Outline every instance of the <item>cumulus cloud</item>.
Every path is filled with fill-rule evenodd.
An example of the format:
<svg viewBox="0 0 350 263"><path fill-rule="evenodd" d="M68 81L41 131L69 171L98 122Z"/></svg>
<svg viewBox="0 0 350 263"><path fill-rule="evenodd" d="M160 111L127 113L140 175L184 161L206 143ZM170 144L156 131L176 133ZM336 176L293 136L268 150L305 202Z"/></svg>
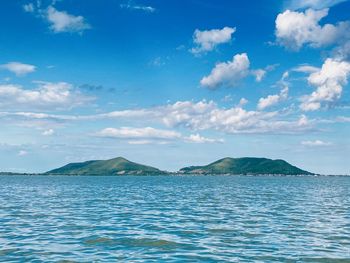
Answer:
<svg viewBox="0 0 350 263"><path fill-rule="evenodd" d="M66 13L68 12L62 11L58 11L55 7L51 6L49 6L45 14L45 17L50 24L51 24L50 29L55 33L67 32L76 33L81 33L88 29L92 28L91 27L85 20L86 19L82 16L76 16Z"/></svg>
<svg viewBox="0 0 350 263"><path fill-rule="evenodd" d="M281 90L280 94L270 95L265 98L260 98L258 104L257 108L260 110L263 110L267 108L277 104L284 100L286 100L288 96L288 91L289 91L288 87L285 87Z"/></svg>
<svg viewBox="0 0 350 263"><path fill-rule="evenodd" d="M203 77L200 83L202 86L214 89L220 86L225 86L232 87L237 85L241 79L245 78L249 73L250 62L248 57L246 53L237 54L233 57L232 61L225 62L216 64L216 65L208 76Z"/></svg>
<svg viewBox="0 0 350 263"><path fill-rule="evenodd" d="M38 86L36 89L25 89L21 86L17 85L0 85L0 107L21 109L22 108L45 108L49 109L62 108L70 108L81 105L87 102L92 100L92 98L85 96L78 92L76 92L71 84L63 82L54 83L46 82L37 82Z"/></svg>
<svg viewBox="0 0 350 263"><path fill-rule="evenodd" d="M329 142L325 142L320 140L316 140L312 141L308 140L310 141L302 141L301 144L305 146L313 147L328 146L332 144Z"/></svg>
<svg viewBox="0 0 350 263"><path fill-rule="evenodd" d="M83 16L77 16L67 13L69 12L57 10L54 6L57 1L52 1L51 5L46 8L42 7L41 1L37 1L36 4L30 3L22 5L25 12L34 14L36 17L41 18L45 20L49 23L50 27L49 27L52 32L57 33L68 32L73 33L77 33L82 34L86 30L91 28L91 27Z"/></svg>
<svg viewBox="0 0 350 263"><path fill-rule="evenodd" d="M54 122L85 121L108 119L122 119L130 121L135 120L151 122L164 125L169 128L185 128L192 131L211 130L233 134L260 133L258 134L271 133L287 134L294 133L299 133L312 130L314 129L314 120L309 120L304 114L298 118L289 118L284 114L278 112L250 111L243 109L241 104L230 108L221 108L215 102L202 100L198 102L188 101L179 101L175 103L146 109L124 110L91 115L64 115L28 112L0 112L0 118L20 118L46 120Z"/></svg>
<svg viewBox="0 0 350 263"><path fill-rule="evenodd" d="M7 70L17 75L18 76L23 76L29 73L31 73L35 71L36 70L36 66L19 62L11 62L4 64L0 65L0 69Z"/></svg>
<svg viewBox="0 0 350 263"><path fill-rule="evenodd" d="M347 84L350 71L350 63L343 61L338 61L329 57L323 64L321 69L311 74L308 78L308 83L312 86L316 87L316 90L309 95L305 96L301 98L302 102L300 108L305 111L314 111L320 109L322 106L322 104L326 104L327 107L333 104L341 97L343 86Z"/></svg>
<svg viewBox="0 0 350 263"><path fill-rule="evenodd" d="M215 139L207 138L202 136L197 133L198 134L191 134L190 136L186 137L185 136L185 141L192 143L200 143L198 144L205 143L222 143L225 141L222 139Z"/></svg>
<svg viewBox="0 0 350 263"><path fill-rule="evenodd" d="M325 46L344 41L344 38L349 38L350 25L349 21L341 22L335 25L331 24L320 25L319 22L328 15L328 9L317 10L309 9L304 12L300 12L287 10L277 16L275 23L276 25L275 35L279 44L291 50L299 50L304 45L308 45L315 48Z"/></svg>
<svg viewBox="0 0 350 263"><path fill-rule="evenodd" d="M196 29L193 35L193 41L196 46L191 49L190 51L194 54L196 54L208 52L214 50L217 45L225 43L231 41L232 35L236 30L236 28L226 27L225 27L221 29L216 29L200 31L201 30Z"/></svg>
<svg viewBox="0 0 350 263"><path fill-rule="evenodd" d="M162 114L161 119L164 124L169 127L184 127L193 130L215 130L233 134L238 133L290 133L301 132L312 128L310 123L307 118L303 116L296 120L291 121L279 120L277 112L248 111L239 106L226 109L217 107L217 104L212 101L202 101L195 103L188 101L181 102L177 102L174 104L162 107Z"/></svg>
<svg viewBox="0 0 350 263"><path fill-rule="evenodd" d="M221 86L234 87L238 85L240 81L249 75L253 75L258 83L264 78L268 71L274 70L275 65L268 66L264 69L256 69L250 70L250 62L247 54L245 53L234 55L232 61L217 63L213 69L212 69L210 74L206 76L201 79L200 84L204 87L215 89Z"/></svg>

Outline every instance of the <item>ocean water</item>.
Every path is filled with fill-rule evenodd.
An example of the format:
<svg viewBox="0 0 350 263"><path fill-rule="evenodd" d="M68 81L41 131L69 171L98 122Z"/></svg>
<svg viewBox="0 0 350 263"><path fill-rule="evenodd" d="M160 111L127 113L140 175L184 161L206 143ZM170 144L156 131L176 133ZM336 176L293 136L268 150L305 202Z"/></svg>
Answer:
<svg viewBox="0 0 350 263"><path fill-rule="evenodd" d="M0 176L0 262L222 262L350 262L350 177L253 177L235 176L123 177L77 177L59 176L55 177L33 176Z"/></svg>

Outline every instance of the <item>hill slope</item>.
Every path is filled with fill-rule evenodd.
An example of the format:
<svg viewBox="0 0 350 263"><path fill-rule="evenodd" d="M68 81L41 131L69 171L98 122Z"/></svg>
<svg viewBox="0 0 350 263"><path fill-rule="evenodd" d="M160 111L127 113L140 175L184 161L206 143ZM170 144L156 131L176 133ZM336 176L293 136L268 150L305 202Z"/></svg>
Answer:
<svg viewBox="0 0 350 263"><path fill-rule="evenodd" d="M294 166L290 164L283 160L273 160L265 158L250 158L246 157L244 158L224 158L205 166L193 166L187 167L180 169L179 173L190 174L251 174L253 175L264 174L295 175L311 175L312 173L305 171Z"/></svg>
<svg viewBox="0 0 350 263"><path fill-rule="evenodd" d="M164 172L156 168L135 163L121 157L118 157L113 159L107 160L100 160L88 161L80 163L71 163L64 166L63 167L46 172L46 174L50 174L55 175L59 174L64 175L141 175L164 174Z"/></svg>

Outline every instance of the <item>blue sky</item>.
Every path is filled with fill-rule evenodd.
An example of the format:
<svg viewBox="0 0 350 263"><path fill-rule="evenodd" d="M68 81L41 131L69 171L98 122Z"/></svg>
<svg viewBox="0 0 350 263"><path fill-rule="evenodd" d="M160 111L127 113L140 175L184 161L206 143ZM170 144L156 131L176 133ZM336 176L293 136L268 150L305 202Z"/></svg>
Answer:
<svg viewBox="0 0 350 263"><path fill-rule="evenodd" d="M138 0L132 1L110 0L104 1L42 0L2 1L0 11L0 123L0 171L41 172L72 162L94 159L104 159L122 156L134 161L173 171L185 166L205 164L226 156L235 157L252 156L284 159L295 165L314 172L333 174L350 174L348 159L350 152L350 94L348 82L350 75L350 0L230 1L174 1Z"/></svg>

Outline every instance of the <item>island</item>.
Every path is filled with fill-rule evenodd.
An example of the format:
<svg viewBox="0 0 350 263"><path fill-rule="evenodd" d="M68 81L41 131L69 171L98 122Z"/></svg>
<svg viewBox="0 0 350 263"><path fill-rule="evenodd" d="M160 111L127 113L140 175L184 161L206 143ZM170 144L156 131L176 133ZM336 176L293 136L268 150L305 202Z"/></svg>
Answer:
<svg viewBox="0 0 350 263"><path fill-rule="evenodd" d="M192 166L183 168L179 170L179 173L184 174L199 174L197 175L206 174L215 175L219 174L242 175L313 175L313 173L306 171L294 166L283 160L274 160L266 158L255 158L251 157L237 158L231 158L227 157L214 162L204 166Z"/></svg>
<svg viewBox="0 0 350 263"><path fill-rule="evenodd" d="M162 171L156 168L132 162L122 157L118 157L113 159L105 160L95 160L78 163L71 163L59 168L49 171L44 174L49 175L97 175L101 176L110 175L158 175L167 174L167 172Z"/></svg>
<svg viewBox="0 0 350 263"><path fill-rule="evenodd" d="M108 176L135 175L219 175L294 175L313 175L313 173L306 171L294 166L283 160L275 160L264 158L255 158L251 157L237 158L224 158L204 166L191 166L183 168L176 172L171 172L163 171L157 168L132 162L122 157L119 157L107 160L95 160L78 163L71 163L59 168L43 173L46 175L91 175Z"/></svg>

